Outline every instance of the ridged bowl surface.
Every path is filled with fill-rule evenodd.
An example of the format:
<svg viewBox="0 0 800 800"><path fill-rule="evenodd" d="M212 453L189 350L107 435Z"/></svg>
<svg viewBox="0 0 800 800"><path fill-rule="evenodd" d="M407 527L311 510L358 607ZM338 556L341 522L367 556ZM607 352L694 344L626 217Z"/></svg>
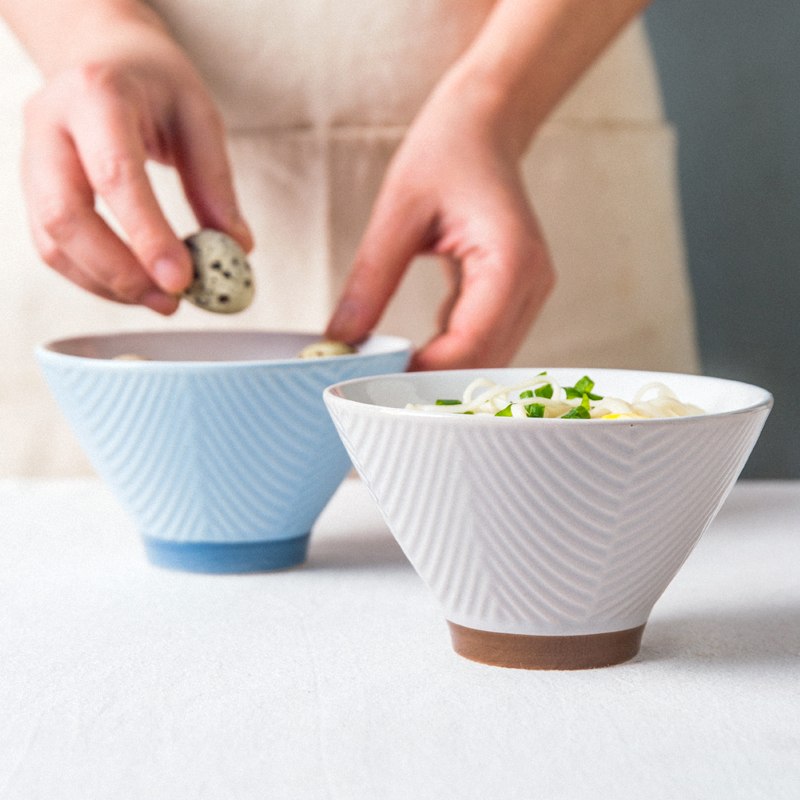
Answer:
<svg viewBox="0 0 800 800"><path fill-rule="evenodd" d="M410 374L352 381L328 388L324 399L353 462L410 561L439 600L448 621L476 630L537 636L569 636L629 630L645 624L651 610L723 503L757 440L773 401L768 391L744 384L699 376L593 369L552 369L547 372L569 386L586 373L595 380L597 393L630 399L644 383L662 380L683 400L706 409L707 415L659 420L587 420L525 419L439 414L405 410L406 403L432 403L438 398L457 398L476 376L509 385L541 372L541 368Z"/></svg>
<svg viewBox="0 0 800 800"><path fill-rule="evenodd" d="M307 533L351 466L322 400L323 388L340 380L405 370L412 349L408 341L393 337L373 336L353 355L313 359L295 358L303 346L319 339L319 335L260 332L185 331L92 336L56 341L37 349L36 356L51 391L98 474L111 486L146 538L175 543L246 543L290 539ZM131 352L154 360L120 362L112 357Z"/></svg>

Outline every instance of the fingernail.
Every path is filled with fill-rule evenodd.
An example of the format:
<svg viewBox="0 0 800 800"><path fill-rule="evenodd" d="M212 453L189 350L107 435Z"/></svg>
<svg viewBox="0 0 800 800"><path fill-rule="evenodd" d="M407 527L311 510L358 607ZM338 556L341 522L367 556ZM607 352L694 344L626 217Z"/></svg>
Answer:
<svg viewBox="0 0 800 800"><path fill-rule="evenodd" d="M179 303L178 299L159 290L151 290L144 295L139 301L141 305L145 306L158 313L167 316L172 314L177 310Z"/></svg>
<svg viewBox="0 0 800 800"><path fill-rule="evenodd" d="M240 243L247 253L251 250L254 243L254 239L250 228L246 222L236 210L232 222L232 229L234 236Z"/></svg>
<svg viewBox="0 0 800 800"><path fill-rule="evenodd" d="M153 267L153 278L161 289L168 293L176 293L182 291L186 288L186 275L183 267L173 260L164 258L157 260Z"/></svg>
<svg viewBox="0 0 800 800"><path fill-rule="evenodd" d="M362 334L359 328L359 319L362 315L362 309L360 305L348 299L343 299L338 305L328 325L326 333L332 338L342 341L348 342L356 338Z"/></svg>

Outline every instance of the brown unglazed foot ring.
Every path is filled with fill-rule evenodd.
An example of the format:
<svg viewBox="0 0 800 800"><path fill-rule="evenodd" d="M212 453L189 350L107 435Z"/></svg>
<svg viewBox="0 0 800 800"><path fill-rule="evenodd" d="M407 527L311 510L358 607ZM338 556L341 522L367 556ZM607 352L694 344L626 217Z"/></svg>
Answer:
<svg viewBox="0 0 800 800"><path fill-rule="evenodd" d="M490 665L511 668L549 670L570 670L600 668L622 663L634 657L639 651L645 625L623 631L585 635L563 636L546 636L513 634L483 631L465 627L448 621L454 650L458 654L470 660Z"/></svg>

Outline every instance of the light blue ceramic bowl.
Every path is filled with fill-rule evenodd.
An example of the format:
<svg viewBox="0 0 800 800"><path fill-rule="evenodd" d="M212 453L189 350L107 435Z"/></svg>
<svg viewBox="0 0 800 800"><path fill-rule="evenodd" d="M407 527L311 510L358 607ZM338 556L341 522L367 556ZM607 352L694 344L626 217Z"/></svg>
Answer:
<svg viewBox="0 0 800 800"><path fill-rule="evenodd" d="M98 474L106 481L137 524L152 564L196 572L235 573L282 569L304 562L311 527L349 470L351 464L321 397L326 386L352 378L405 371L411 352L411 343L396 337L372 336L353 355L301 360L295 356L306 345L318 340L319 335L247 331L183 331L115 334L62 339L37 348L36 357L54 397ZM135 354L151 360L115 360L122 354Z"/></svg>

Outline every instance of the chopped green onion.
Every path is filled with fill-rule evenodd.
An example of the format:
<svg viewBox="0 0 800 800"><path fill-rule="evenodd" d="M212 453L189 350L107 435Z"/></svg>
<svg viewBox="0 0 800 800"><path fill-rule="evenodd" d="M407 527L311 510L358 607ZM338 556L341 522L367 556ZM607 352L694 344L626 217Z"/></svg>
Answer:
<svg viewBox="0 0 800 800"><path fill-rule="evenodd" d="M567 399L572 399L584 396L588 396L590 400L597 401L604 399L600 396L586 392L582 392L572 387L565 387L565 393Z"/></svg>
<svg viewBox="0 0 800 800"><path fill-rule="evenodd" d="M567 399L572 399L584 396L586 396L591 400L596 401L603 400L602 396L599 396L594 394L583 392L578 391L571 387L565 387L565 393Z"/></svg>
<svg viewBox="0 0 800 800"><path fill-rule="evenodd" d="M449 406L456 405L461 405L462 401L455 399L437 399L435 403L437 405Z"/></svg>
<svg viewBox="0 0 800 800"><path fill-rule="evenodd" d="M535 390L535 396L542 397L547 399L551 399L553 395L553 388L551 384L547 384Z"/></svg>
<svg viewBox="0 0 800 800"><path fill-rule="evenodd" d="M584 376L577 382L574 387L564 387L565 392L567 399L573 399L579 397L588 396L590 400L597 401L604 399L601 396L590 394L595 384L588 376Z"/></svg>
<svg viewBox="0 0 800 800"><path fill-rule="evenodd" d="M505 416L512 417L512 404L509 404L508 406L495 414L495 416Z"/></svg>
<svg viewBox="0 0 800 800"><path fill-rule="evenodd" d="M524 406L528 417L544 417L544 406L541 404L535 403L533 404L529 404ZM519 394L521 399L531 398L535 396L533 391L527 390Z"/></svg>
<svg viewBox="0 0 800 800"><path fill-rule="evenodd" d="M590 408L589 404L590 396L584 392L581 404L562 416L561 419L590 419Z"/></svg>
<svg viewBox="0 0 800 800"><path fill-rule="evenodd" d="M463 415L474 415L474 411L466 411L464 412L459 412Z"/></svg>

